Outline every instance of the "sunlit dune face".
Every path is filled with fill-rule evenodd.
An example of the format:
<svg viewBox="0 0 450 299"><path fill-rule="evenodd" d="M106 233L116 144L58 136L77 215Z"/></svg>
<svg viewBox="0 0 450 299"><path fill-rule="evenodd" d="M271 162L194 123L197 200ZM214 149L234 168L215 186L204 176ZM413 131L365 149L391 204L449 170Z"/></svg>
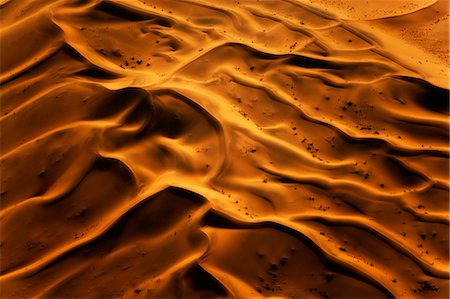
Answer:
<svg viewBox="0 0 450 299"><path fill-rule="evenodd" d="M244 0L240 1L186 0L62 0L56 1L0 0L1 118L0 298L411 298L449 298L449 160L448 2L443 0L364 1L360 0Z"/></svg>
<svg viewBox="0 0 450 299"><path fill-rule="evenodd" d="M432 6L439 2L438 0L417 0L413 1L409 0L398 0L394 1L384 0L373 1L363 0L319 0L317 1L309 1L309 4L328 12L338 14L336 15L342 19L351 20L373 20L385 18L398 17L410 15L414 13ZM445 1L441 1L444 3L438 3L445 5ZM445 8L443 12L444 15L446 13Z"/></svg>

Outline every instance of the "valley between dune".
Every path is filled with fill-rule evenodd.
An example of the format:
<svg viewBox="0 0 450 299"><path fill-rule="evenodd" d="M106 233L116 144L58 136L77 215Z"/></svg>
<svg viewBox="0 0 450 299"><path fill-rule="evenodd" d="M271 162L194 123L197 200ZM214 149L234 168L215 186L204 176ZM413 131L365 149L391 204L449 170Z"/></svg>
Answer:
<svg viewBox="0 0 450 299"><path fill-rule="evenodd" d="M103 0L1 0L0 5L0 127L1 133L0 298L377 298L449 298L449 150L448 1L252 0Z"/></svg>

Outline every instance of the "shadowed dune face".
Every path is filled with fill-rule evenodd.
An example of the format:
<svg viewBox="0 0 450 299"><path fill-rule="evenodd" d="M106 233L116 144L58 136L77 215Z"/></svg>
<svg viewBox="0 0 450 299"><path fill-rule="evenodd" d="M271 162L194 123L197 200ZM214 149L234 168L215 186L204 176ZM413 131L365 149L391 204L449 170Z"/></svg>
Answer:
<svg viewBox="0 0 450 299"><path fill-rule="evenodd" d="M370 1L244 0L240 1L184 0L60 0L56 1L0 0L1 107L1 171L0 298L171 298L260 297L329 298L448 298L449 294L449 174L448 3L444 1Z"/></svg>

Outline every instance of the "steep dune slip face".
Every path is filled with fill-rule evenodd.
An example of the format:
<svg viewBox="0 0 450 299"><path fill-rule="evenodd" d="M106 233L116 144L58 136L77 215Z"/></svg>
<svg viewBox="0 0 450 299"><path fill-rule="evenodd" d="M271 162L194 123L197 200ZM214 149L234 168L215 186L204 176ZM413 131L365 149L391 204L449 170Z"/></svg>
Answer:
<svg viewBox="0 0 450 299"><path fill-rule="evenodd" d="M260 298L449 298L449 165L448 2L428 0L371 1L355 0L150 0L0 0L1 107L0 298Z"/></svg>

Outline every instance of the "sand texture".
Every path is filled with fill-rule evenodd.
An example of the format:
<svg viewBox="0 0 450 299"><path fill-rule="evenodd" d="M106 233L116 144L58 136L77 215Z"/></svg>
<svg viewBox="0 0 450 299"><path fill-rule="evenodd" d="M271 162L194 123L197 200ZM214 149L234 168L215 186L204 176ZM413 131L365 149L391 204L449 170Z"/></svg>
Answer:
<svg viewBox="0 0 450 299"><path fill-rule="evenodd" d="M361 298L449 298L449 161L448 0L236 0L0 0L1 120L0 298L9 298Z"/></svg>

